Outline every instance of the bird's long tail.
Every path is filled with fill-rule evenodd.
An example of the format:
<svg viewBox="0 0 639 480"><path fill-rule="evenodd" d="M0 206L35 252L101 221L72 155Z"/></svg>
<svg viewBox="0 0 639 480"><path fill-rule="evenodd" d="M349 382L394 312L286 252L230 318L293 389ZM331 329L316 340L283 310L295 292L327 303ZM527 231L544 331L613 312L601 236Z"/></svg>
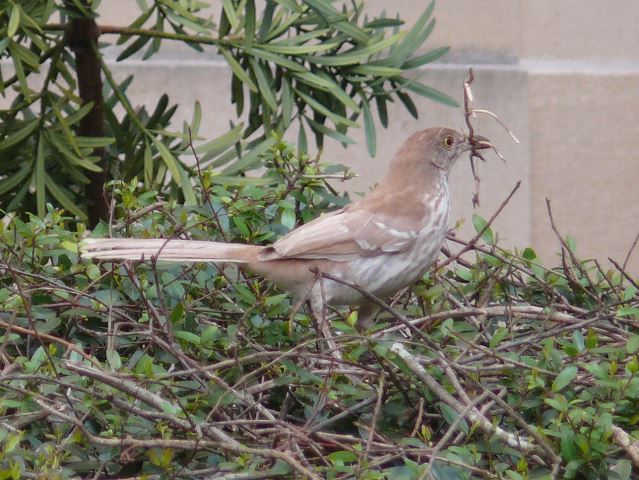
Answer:
<svg viewBox="0 0 639 480"><path fill-rule="evenodd" d="M158 261L181 262L219 262L248 263L255 262L257 254L262 247L250 245L204 241L186 240L106 238L104 239L85 239L81 245L81 257L86 258L92 258L104 260L149 260L154 256Z"/></svg>

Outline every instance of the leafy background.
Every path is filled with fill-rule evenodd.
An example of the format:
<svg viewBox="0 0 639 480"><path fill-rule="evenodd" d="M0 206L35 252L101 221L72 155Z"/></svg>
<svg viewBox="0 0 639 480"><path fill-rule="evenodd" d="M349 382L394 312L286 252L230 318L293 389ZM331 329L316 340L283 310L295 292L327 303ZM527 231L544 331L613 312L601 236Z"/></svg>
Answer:
<svg viewBox="0 0 639 480"><path fill-rule="evenodd" d="M418 115L410 94L426 96L452 106L455 100L406 74L446 53L446 47L417 55L435 26L432 2L409 30L400 28L404 22L397 18L366 18L361 1L339 10L328 1L268 1L258 16L254 0L224 1L216 22L211 20L203 2L178 2L173 0L139 1L140 14L128 27L100 26L95 19L98 2L52 1L7 2L0 12L0 59L10 59L13 75L0 78L0 91L13 98L10 108L0 112L0 153L4 160L0 165L0 206L7 211L36 212L43 217L47 202L61 206L80 219L93 225L108 218L107 202L103 197L101 184L112 178L126 181L138 177L148 189L159 190L194 205L194 192L190 179L196 172L191 158L190 138L195 140L202 167L210 167L222 174L216 183L240 182L238 176L261 165L260 157L273 142L271 132L283 133L294 124L298 129L298 149L306 152L310 134L319 146L326 135L345 144L353 143L348 134L349 128L364 126L368 151L374 156L376 146L375 115L383 127L388 124L388 102L401 102L412 115ZM231 102L236 106L237 119L229 119L229 131L211 140L199 137L201 106L196 102L192 120L177 131L171 122L177 108L166 95L158 94L157 104L135 107L126 90L134 80L132 76L118 83L104 57L105 45L120 45L119 62L137 53L145 60L156 54L164 42L182 42L208 57L212 52L202 48L213 45L232 70ZM62 23L51 23L58 14ZM45 77L34 77L39 70Z"/></svg>
<svg viewBox="0 0 639 480"><path fill-rule="evenodd" d="M410 96L414 93L453 103L406 73L446 52L416 54L434 26L431 5L407 33L396 19L365 19L357 2L342 11L323 1L267 1L273 15L258 16L253 2L224 0L213 25L196 2L160 1L140 2L140 19L126 27L102 27L92 19L95 3L27 0L2 4L0 58L11 61L14 73L3 74L0 84L14 103L0 114L0 204L6 213L0 226L0 390L0 478L337 478L394 479L547 478L628 479L639 460L636 453L639 352L639 286L620 259L607 269L595 260L579 260L576 241L557 232L560 265L545 267L532 248L504 250L490 221L475 215L476 237L466 241L451 235L444 253L451 255L413 287L392 299L372 332L360 333L353 328L357 313L346 309L329 312L342 359L330 354L312 319L272 286L237 269L198 264L185 267L150 264L94 264L78 258L79 243L88 233L83 220L100 220L91 210L91 185L106 181L109 221L99 223L90 235L193 238L256 243L267 242L349 199L332 190L329 179L349 177L347 169L306 156L304 145L330 136L344 142L355 123L363 125L370 153L375 153L375 122L386 125L388 101L396 101L416 115ZM101 43L118 34L122 55L153 56L165 41L186 42L194 48L212 44L232 67L238 118L220 139L199 139L200 106L189 124L177 132L171 122L176 107L163 95L155 106L133 107L126 90L135 78L116 84L101 52L89 41L99 28ZM97 68L105 80L89 102L79 92L81 66ZM293 124L303 126L296 147L281 141L285 128ZM101 135L94 135L96 107L102 101ZM246 178L243 172L261 166L261 176ZM189 162L192 136L199 163ZM43 86L33 77L38 68L45 75Z"/></svg>

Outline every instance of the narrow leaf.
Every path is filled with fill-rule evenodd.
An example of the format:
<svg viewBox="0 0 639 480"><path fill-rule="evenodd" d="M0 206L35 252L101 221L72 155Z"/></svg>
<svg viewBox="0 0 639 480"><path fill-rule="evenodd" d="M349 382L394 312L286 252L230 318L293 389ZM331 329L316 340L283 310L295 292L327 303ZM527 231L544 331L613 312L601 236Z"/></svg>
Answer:
<svg viewBox="0 0 639 480"><path fill-rule="evenodd" d="M313 120L307 117L305 117L307 121L313 130L336 140L343 144L355 144L356 142L352 139L346 135L342 133L332 129Z"/></svg>
<svg viewBox="0 0 639 480"><path fill-rule="evenodd" d="M29 122L21 128L15 132L6 137L0 144L0 151L6 150L18 144L28 137L32 133L33 133L38 126L40 122L36 119Z"/></svg>
<svg viewBox="0 0 639 480"><path fill-rule="evenodd" d="M294 89L297 95L305 101L312 109L321 114L327 117L333 121L337 125L343 125L353 127L358 127L358 124L352 120L341 116L335 113L327 107L316 100L309 95L307 95L296 89Z"/></svg>
<svg viewBox="0 0 639 480"><path fill-rule="evenodd" d="M228 63L234 75L238 77L251 91L257 92L258 90L256 86L242 67L229 51L225 48L220 47L220 51Z"/></svg>
<svg viewBox="0 0 639 480"><path fill-rule="evenodd" d="M7 37L11 37L16 34L20 24L20 7L14 4L12 8L9 20L7 31Z"/></svg>
<svg viewBox="0 0 639 480"><path fill-rule="evenodd" d="M281 99L282 111L282 118L283 128L287 129L291 123L294 100L293 93L292 93L289 80L287 78L283 78L282 83Z"/></svg>
<svg viewBox="0 0 639 480"><path fill-rule="evenodd" d="M34 186L36 190L36 198L37 212L39 217L44 217L46 211L45 186L45 154L44 150L45 142L41 139L39 139L36 154L36 163L34 173Z"/></svg>
<svg viewBox="0 0 639 480"><path fill-rule="evenodd" d="M64 188L55 183L49 176L45 174L45 181L47 189L58 202L67 210L82 220L86 220L86 216L84 212L78 208L76 203L67 193Z"/></svg>
<svg viewBox="0 0 639 480"><path fill-rule="evenodd" d="M255 36L256 24L256 15L255 4L254 0L247 0L245 8L245 19L244 23L245 37L245 47L250 48L253 44Z"/></svg>
<svg viewBox="0 0 639 480"><path fill-rule="evenodd" d="M402 79L398 79L399 83L405 88L421 95L443 104L454 107L458 107L459 105L457 101L451 97L431 87L429 87L416 81Z"/></svg>
<svg viewBox="0 0 639 480"><path fill-rule="evenodd" d="M405 34L405 32L399 32L399 33L368 46L352 50L342 54L334 56L305 56L304 58L310 62L323 65L334 66L342 66L358 64L366 61L372 55L389 47L400 40Z"/></svg>
<svg viewBox="0 0 639 480"><path fill-rule="evenodd" d="M239 124L228 132L204 144L200 145L196 148L196 153L206 154L212 157L222 152L240 140L242 137L243 124Z"/></svg>
<svg viewBox="0 0 639 480"><path fill-rule="evenodd" d="M259 161L259 156L266 152L275 141L274 137L269 137L254 147L237 161L222 171L227 175L235 173L239 171L254 167Z"/></svg>
<svg viewBox="0 0 639 480"><path fill-rule="evenodd" d="M272 81L267 75L266 67L253 59L251 59L250 62L253 72L257 80L259 91L263 100L273 112L277 112L278 106L274 94L271 88Z"/></svg>
<svg viewBox="0 0 639 480"><path fill-rule="evenodd" d="M376 153L376 135L374 122L368 101L365 99L363 99L362 104L362 108L364 120L364 127L366 140L367 150L371 157L375 157Z"/></svg>
<svg viewBox="0 0 639 480"><path fill-rule="evenodd" d="M408 70L413 69L434 61L438 59L449 51L450 47L441 47L419 56L412 58L405 62L402 66L403 69Z"/></svg>
<svg viewBox="0 0 639 480"><path fill-rule="evenodd" d="M232 0L222 0L222 5L227 18L230 24L232 29L237 29L239 22Z"/></svg>

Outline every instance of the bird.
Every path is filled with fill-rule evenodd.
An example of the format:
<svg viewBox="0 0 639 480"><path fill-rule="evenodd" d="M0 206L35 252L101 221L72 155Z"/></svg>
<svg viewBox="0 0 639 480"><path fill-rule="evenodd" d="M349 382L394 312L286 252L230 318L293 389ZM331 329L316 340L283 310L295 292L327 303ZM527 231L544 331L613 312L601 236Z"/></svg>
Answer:
<svg viewBox="0 0 639 480"><path fill-rule="evenodd" d="M158 261L179 262L206 262L239 264L274 283L300 301L308 301L315 317L321 316L326 305L359 307L356 328L361 331L370 330L379 307L368 293L378 298L387 298L420 279L437 258L448 230L450 203L448 180L451 169L462 153L492 147L487 138L478 135L468 136L444 126L421 130L409 136L396 153L385 176L368 195L337 210L323 215L294 229L268 246L207 241L166 239L88 238L81 245L82 258L106 260L147 260L153 257Z"/></svg>

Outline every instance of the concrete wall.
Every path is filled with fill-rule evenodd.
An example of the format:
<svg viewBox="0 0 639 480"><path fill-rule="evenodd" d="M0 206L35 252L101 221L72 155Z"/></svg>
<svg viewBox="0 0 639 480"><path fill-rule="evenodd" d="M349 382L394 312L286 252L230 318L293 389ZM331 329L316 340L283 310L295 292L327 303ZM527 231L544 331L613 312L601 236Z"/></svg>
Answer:
<svg viewBox="0 0 639 480"><path fill-rule="evenodd" d="M434 9L438 24L426 47L452 46L449 55L424 70L423 81L461 100L462 83L472 65L476 74L474 89L476 106L491 109L516 133L522 143L517 145L489 118L478 119L479 131L495 141L507 159L506 166L494 156L479 168L482 181L480 214L487 218L508 194L517 180L523 180L520 190L495 224L506 244L522 247L531 245L553 265L558 247L547 218L545 198L551 199L559 230L576 238L580 256L601 258L607 266L607 256L623 261L639 230L639 156L637 152L639 99L639 1L602 2L594 0L441 0ZM198 57L182 46L166 43L160 54L150 61L129 60L113 66L119 79L132 72L137 78L129 90L136 102L153 104L160 92L169 92L172 101L180 104L179 118L190 118L193 102L198 98L205 110L202 133L211 138L223 133L235 113L229 101L230 71L214 53ZM463 119L461 111L416 98L421 118L415 121L399 106L390 109L390 129L378 132L379 145L377 159L368 159L362 132L352 132L359 143L346 149L331 143L325 151L325 160L350 164L361 176L343 188L363 192L380 177L402 140L413 131L429 126L446 125L462 129ZM460 235L471 235L473 180L465 160L450 177L454 199L453 221L467 219ZM366 1L370 13L388 12L413 22L428 3L420 0ZM124 25L138 12L134 0L112 0L103 2L101 23ZM635 252L630 264L633 271L639 271L639 251ZM213 18L217 16L220 3L214 1Z"/></svg>

